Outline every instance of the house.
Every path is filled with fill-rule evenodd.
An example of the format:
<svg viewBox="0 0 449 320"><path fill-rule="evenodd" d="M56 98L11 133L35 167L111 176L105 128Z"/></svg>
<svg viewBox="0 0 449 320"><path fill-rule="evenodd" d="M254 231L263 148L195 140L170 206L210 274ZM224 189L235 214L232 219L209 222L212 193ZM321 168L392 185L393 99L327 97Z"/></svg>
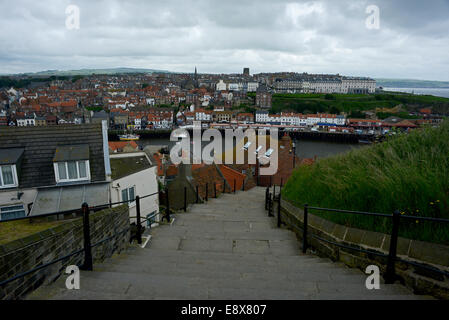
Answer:
<svg viewBox="0 0 449 320"><path fill-rule="evenodd" d="M93 114L91 117L91 122L94 123L100 123L105 120L106 120L109 125L109 114L103 110L101 110L101 111L93 113Z"/></svg>
<svg viewBox="0 0 449 320"><path fill-rule="evenodd" d="M159 213L159 199L157 173L158 166L152 164L150 159L145 152L136 152L132 153L124 153L111 155L110 160L112 176L111 191L111 199L112 203L135 199L137 195L143 198L140 200L141 218L147 218ZM129 212L132 224L136 222L136 202L132 200L129 204ZM154 218L153 222L160 221L158 216ZM142 222L143 226L148 225L147 222Z"/></svg>
<svg viewBox="0 0 449 320"><path fill-rule="evenodd" d="M22 126L35 126L35 115L26 115L22 117L17 117L17 126L21 127Z"/></svg>
<svg viewBox="0 0 449 320"><path fill-rule="evenodd" d="M35 118L35 125L38 126L43 126L47 125L46 120L46 118L45 117L37 116Z"/></svg>
<svg viewBox="0 0 449 320"><path fill-rule="evenodd" d="M256 106L260 107L261 108L266 108L268 109L272 107L272 95L265 86L262 86L257 90L256 95Z"/></svg>
<svg viewBox="0 0 449 320"><path fill-rule="evenodd" d="M269 112L267 111L257 110L255 116L255 122L258 123L264 123L268 122L269 114Z"/></svg>
<svg viewBox="0 0 449 320"><path fill-rule="evenodd" d="M213 116L214 120L217 122L223 122L230 123L233 117L233 113L230 111L214 111Z"/></svg>
<svg viewBox="0 0 449 320"><path fill-rule="evenodd" d="M45 118L46 124L49 125L57 125L58 120L56 116L52 115L47 115Z"/></svg>
<svg viewBox="0 0 449 320"><path fill-rule="evenodd" d="M0 112L0 126L8 126L8 118L6 112Z"/></svg>
<svg viewBox="0 0 449 320"><path fill-rule="evenodd" d="M139 148L138 144L134 141L110 141L108 142L109 148L109 152L110 154L115 153L124 153L135 152L139 150Z"/></svg>
<svg viewBox="0 0 449 320"><path fill-rule="evenodd" d="M237 120L238 122L242 122L246 124L247 123L254 123L254 115L251 113L241 113L237 114Z"/></svg>
<svg viewBox="0 0 449 320"><path fill-rule="evenodd" d="M8 127L0 130L0 219L6 219L24 216L30 216L78 209L85 202L92 206L100 205L109 203L110 199L109 195L110 171L106 123L74 126Z"/></svg>

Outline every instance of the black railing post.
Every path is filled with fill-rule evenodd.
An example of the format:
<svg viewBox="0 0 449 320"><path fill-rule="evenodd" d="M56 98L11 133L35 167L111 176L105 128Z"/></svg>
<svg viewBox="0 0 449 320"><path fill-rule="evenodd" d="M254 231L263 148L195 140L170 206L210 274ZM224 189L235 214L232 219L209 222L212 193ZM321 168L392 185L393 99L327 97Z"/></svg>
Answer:
<svg viewBox="0 0 449 320"><path fill-rule="evenodd" d="M205 201L208 201L208 183L206 183L206 190Z"/></svg>
<svg viewBox="0 0 449 320"><path fill-rule="evenodd" d="M234 195L236 192L236 179L234 179Z"/></svg>
<svg viewBox="0 0 449 320"><path fill-rule="evenodd" d="M308 204L305 204L304 207L304 212L303 231L303 249L302 247L303 253L306 253L308 244L307 243L307 237L308 219Z"/></svg>
<svg viewBox="0 0 449 320"><path fill-rule="evenodd" d="M282 189L283 183L283 178L281 178L280 186Z"/></svg>
<svg viewBox="0 0 449 320"><path fill-rule="evenodd" d="M273 199L274 195L271 193L269 193L269 199L268 210L268 214L269 216L273 216Z"/></svg>
<svg viewBox="0 0 449 320"><path fill-rule="evenodd" d="M279 229L281 226L281 193L279 193L278 200L277 217L277 225Z"/></svg>
<svg viewBox="0 0 449 320"><path fill-rule="evenodd" d="M187 187L184 187L184 212L188 211L187 210Z"/></svg>
<svg viewBox="0 0 449 320"><path fill-rule="evenodd" d="M393 224L390 242L389 252L387 262L386 272L384 278L386 284L393 284L396 279L395 268L395 264L397 249L398 236L400 220L400 213L397 209L393 214L392 219Z"/></svg>
<svg viewBox="0 0 449 320"><path fill-rule="evenodd" d="M216 182L214 182L214 198L217 198L217 193Z"/></svg>
<svg viewBox="0 0 449 320"><path fill-rule="evenodd" d="M140 201L140 197L137 195L135 199L136 203L136 210L137 228L137 234L136 236L138 244L142 244L142 232L141 228L142 228L141 224L141 220Z"/></svg>
<svg viewBox="0 0 449 320"><path fill-rule="evenodd" d="M245 191L245 179L243 180L242 191Z"/></svg>
<svg viewBox="0 0 449 320"><path fill-rule="evenodd" d="M170 223L171 222L170 211L169 194L169 191L167 187L166 194L166 218L168 223Z"/></svg>
<svg viewBox="0 0 449 320"><path fill-rule="evenodd" d="M273 200L276 195L276 185L273 185Z"/></svg>
<svg viewBox="0 0 449 320"><path fill-rule="evenodd" d="M272 185L272 176L270 176L270 188Z"/></svg>
<svg viewBox="0 0 449 320"><path fill-rule="evenodd" d="M196 189L196 202L198 205L199 201L199 187L197 184Z"/></svg>
<svg viewBox="0 0 449 320"><path fill-rule="evenodd" d="M223 183L223 193L227 192L226 191L226 181L224 178Z"/></svg>
<svg viewBox="0 0 449 320"><path fill-rule="evenodd" d="M268 192L268 188L266 188L265 195L265 210L267 210L267 202L268 194L267 196Z"/></svg>
<svg viewBox="0 0 449 320"><path fill-rule="evenodd" d="M82 206L83 218L83 222L84 244L84 263L82 267L83 270L92 271L93 269L92 255L91 248L90 228L89 215L89 207L87 203L83 203Z"/></svg>

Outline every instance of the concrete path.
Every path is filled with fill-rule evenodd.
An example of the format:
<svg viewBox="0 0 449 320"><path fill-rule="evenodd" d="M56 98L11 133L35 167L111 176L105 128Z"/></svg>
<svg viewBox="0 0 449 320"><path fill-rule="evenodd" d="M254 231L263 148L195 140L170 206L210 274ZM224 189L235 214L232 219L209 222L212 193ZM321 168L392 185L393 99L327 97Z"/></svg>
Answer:
<svg viewBox="0 0 449 320"><path fill-rule="evenodd" d="M81 272L81 290L65 290L65 275L50 286L41 287L27 298L32 299L299 299L420 299L425 297L415 296L403 286L381 284L381 290L366 290L365 285L366 276L359 270L347 268L343 265L311 255L302 255L299 244L293 232L276 228L274 218L267 217L264 207L264 188L255 188L249 191L223 195L218 199L212 199L206 204L191 206L187 213L177 214L173 226L160 226L151 231L152 239L145 249L133 248L102 263L94 265L94 272Z"/></svg>

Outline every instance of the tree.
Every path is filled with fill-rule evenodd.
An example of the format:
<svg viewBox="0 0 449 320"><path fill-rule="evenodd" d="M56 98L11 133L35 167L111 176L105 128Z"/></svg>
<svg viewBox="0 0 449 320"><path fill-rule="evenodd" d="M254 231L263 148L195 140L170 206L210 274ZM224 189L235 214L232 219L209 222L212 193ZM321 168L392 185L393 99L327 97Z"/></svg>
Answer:
<svg viewBox="0 0 449 320"><path fill-rule="evenodd" d="M340 110L335 106L331 106L329 109L329 113L334 114L340 114Z"/></svg>

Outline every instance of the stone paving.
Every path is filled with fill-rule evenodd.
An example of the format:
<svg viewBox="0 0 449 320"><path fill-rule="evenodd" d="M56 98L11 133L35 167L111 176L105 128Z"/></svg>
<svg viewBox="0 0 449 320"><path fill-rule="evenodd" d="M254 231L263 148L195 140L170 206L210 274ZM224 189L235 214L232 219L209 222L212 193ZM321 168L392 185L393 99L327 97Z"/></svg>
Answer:
<svg viewBox="0 0 449 320"><path fill-rule="evenodd" d="M275 218L269 218L264 209L265 188L254 188L249 191L223 195L217 199L210 199L209 203L190 206L187 213L176 214L174 224L159 226L151 231L152 239L144 249L135 247L94 266L94 272L81 272L81 290L69 290L65 289L65 275L49 286L43 286L30 295L28 299L250 299L421 299L428 297L414 295L406 288L398 284L392 285L381 284L381 290L368 290L365 286L366 275L359 270L348 268L342 264L308 254L304 256L294 233L288 230L275 228Z"/></svg>

